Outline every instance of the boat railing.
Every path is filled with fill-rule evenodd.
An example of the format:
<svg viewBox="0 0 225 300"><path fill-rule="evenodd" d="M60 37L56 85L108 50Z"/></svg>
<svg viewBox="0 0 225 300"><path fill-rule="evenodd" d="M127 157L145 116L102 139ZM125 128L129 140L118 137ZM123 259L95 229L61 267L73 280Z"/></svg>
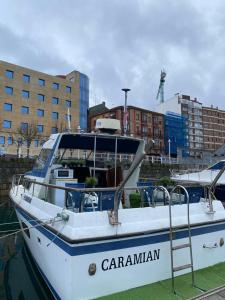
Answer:
<svg viewBox="0 0 225 300"><path fill-rule="evenodd" d="M16 195L21 194L21 189L18 188L22 186L23 193L28 193L33 197L37 197L39 193L40 189L36 189L36 186L43 187L41 200L52 203L52 200L49 196L51 191L59 190L64 191L64 197L62 200L62 204L61 206L72 210L76 212L81 212L85 211L85 200L87 200L88 195L96 195L98 198L98 208L94 204L91 196L89 199L89 211L101 210L109 210L116 218L116 213L118 214L118 211L121 201L122 197L126 203L125 208L136 207L136 206L130 205L130 194L132 194L139 197L139 207L147 207L145 206L154 207L160 205L167 205L168 201L165 200L163 194L163 201L161 195L154 194L155 186L149 186L148 184L144 184L140 186L127 186L125 181L118 187L95 187L91 188L87 187L83 188L79 187L62 186L41 182L27 177L23 174L18 174L13 176L12 185L12 190ZM80 196L80 202L78 206L74 207L69 204L70 197L77 197ZM110 197L111 199L110 206L106 209L104 201L107 202ZM117 219L113 220L118 222L118 216L117 214ZM157 187L157 189L161 188L162 191L163 187ZM132 173L130 173L129 178Z"/></svg>
<svg viewBox="0 0 225 300"><path fill-rule="evenodd" d="M146 182L141 185L130 186L126 183L132 174L132 170L126 178L126 180L121 183L119 187L92 187L94 188L84 187L62 186L41 182L27 177L23 174L14 175L12 183L12 191L17 195L21 196L21 187L24 194L27 194L33 197L38 197L44 201L52 203L59 206L79 213L86 211L100 211L105 210L109 211L109 222L113 225L119 224L118 215L118 211L123 202L126 208L149 207L153 207L167 205L169 205L168 190L162 186L149 186ZM173 190L170 194L171 200L175 204L185 204L185 196L182 192L176 193ZM57 190L65 192L60 194L61 200L60 205L54 202L52 195L58 193ZM139 200L136 206L132 202L132 196L136 196ZM136 160L134 167L139 164L139 160Z"/></svg>

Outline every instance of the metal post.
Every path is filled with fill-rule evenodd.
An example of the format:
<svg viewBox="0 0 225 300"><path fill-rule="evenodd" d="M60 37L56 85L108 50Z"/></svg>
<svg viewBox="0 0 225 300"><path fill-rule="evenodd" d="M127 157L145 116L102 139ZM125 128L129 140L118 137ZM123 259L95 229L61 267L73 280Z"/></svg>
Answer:
<svg viewBox="0 0 225 300"><path fill-rule="evenodd" d="M169 164L171 164L171 141L172 140L168 139L168 143L169 157Z"/></svg>
<svg viewBox="0 0 225 300"><path fill-rule="evenodd" d="M123 125L124 129L124 135L128 134L127 133L127 92L131 90L127 88L124 88L121 90L125 92L125 97L124 112L124 119L123 124L124 126Z"/></svg>
<svg viewBox="0 0 225 300"><path fill-rule="evenodd" d="M96 136L95 134L94 143L94 166L93 177L95 177L95 173L96 163Z"/></svg>
<svg viewBox="0 0 225 300"><path fill-rule="evenodd" d="M114 182L115 188L117 186L116 181L117 183L117 139L116 137L115 144L115 154L114 169Z"/></svg>

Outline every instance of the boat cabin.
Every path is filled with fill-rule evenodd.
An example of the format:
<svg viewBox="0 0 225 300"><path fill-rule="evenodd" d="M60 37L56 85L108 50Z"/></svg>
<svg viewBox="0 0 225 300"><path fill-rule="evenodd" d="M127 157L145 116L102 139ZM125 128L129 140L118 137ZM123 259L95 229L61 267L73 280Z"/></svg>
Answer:
<svg viewBox="0 0 225 300"><path fill-rule="evenodd" d="M112 209L113 205L115 190L124 179L135 157L138 152L144 152L144 141L130 137L106 133L61 133L51 135L49 140L44 144L39 156L33 169L31 172L26 173L26 178L47 184L54 186L66 188L85 189L89 188L89 193L79 191L75 192L66 192L65 189L50 188L46 192L46 186L42 186L34 183L30 185L30 192L33 188L33 192L38 198L46 199L53 204L64 207L66 202L67 207L73 210L80 210L81 203L86 197L86 207L90 206L100 210ZM136 168L126 185L134 186L137 185L139 174L139 168ZM91 192L91 188L106 189L98 193L99 192Z"/></svg>

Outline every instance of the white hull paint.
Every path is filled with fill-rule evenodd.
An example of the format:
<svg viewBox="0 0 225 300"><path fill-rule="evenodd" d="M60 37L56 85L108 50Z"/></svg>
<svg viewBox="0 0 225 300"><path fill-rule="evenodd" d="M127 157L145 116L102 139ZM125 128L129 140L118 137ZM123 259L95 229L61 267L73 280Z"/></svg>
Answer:
<svg viewBox="0 0 225 300"><path fill-rule="evenodd" d="M165 230L160 233L149 234L126 238L108 239L71 246L67 245L73 254L71 255L58 246L54 239L46 236L46 233L41 232L36 227L30 230L30 238L24 233L25 240L33 256L50 288L56 292L55 297L58 299L68 300L77 299L91 299L166 279L171 277L171 268L169 238L168 231ZM195 270L207 267L223 261L225 261L225 255L224 246L220 246L221 239L225 240L225 214L223 209L219 202L215 202L215 206L218 210L218 217L216 217L217 212L212 216L206 215L203 209L202 216L199 215L200 221L209 219L204 226L200 225L195 227L192 238L194 267ZM22 221L29 227L31 226L30 222L24 216L29 210L29 205L23 201L17 202L15 197L11 194L14 203L18 205L17 210L18 219ZM180 266L189 263L189 248L176 251L175 257L175 265ZM95 275L90 276L88 272L89 267L91 263L95 263L97 268ZM134 263L134 254L147 253L141 257L145 262ZM187 242L187 237L176 239L175 244L181 244ZM151 208L154 214L149 214L149 218L157 214L159 208ZM158 229L164 227L163 218L157 225ZM124 257L123 264L127 263L127 266L122 266L121 260L119 265L119 257ZM132 210L123 210L124 215L127 211L132 219ZM180 271L177 275L183 274L190 271L190 270ZM76 251L83 251L82 255L76 255ZM123 227L123 215L121 215L121 227ZM158 251L159 257L155 256L153 251ZM146 259L150 250L152 257ZM127 261L129 255L131 258L132 264ZM81 250L75 247L85 247L85 250ZM177 234L182 236L183 229ZM144 218L146 209L142 209ZM135 209L133 209L133 216L135 219ZM83 216L87 214L91 217L92 213L85 213ZM181 205L174 208L178 211ZM155 243L152 238L158 239ZM31 213L35 214L35 208ZM143 227L144 223L138 227ZM161 227L158 226L161 221ZM58 228L62 227L61 223ZM138 209L140 214L141 209ZM125 227L129 224L124 224Z"/></svg>

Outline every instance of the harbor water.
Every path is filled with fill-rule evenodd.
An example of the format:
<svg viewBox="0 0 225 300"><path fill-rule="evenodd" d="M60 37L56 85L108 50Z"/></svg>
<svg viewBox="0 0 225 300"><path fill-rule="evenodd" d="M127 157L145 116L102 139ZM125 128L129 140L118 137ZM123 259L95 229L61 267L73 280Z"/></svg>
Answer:
<svg viewBox="0 0 225 300"><path fill-rule="evenodd" d="M24 243L21 233L18 233L7 237L3 237L7 234L15 232L19 229L18 221L14 210L10 203L9 199L1 199L0 204L0 224L6 224L4 225L0 225L0 300L42 300L53 299L53 298L49 290L38 271L29 251Z"/></svg>

